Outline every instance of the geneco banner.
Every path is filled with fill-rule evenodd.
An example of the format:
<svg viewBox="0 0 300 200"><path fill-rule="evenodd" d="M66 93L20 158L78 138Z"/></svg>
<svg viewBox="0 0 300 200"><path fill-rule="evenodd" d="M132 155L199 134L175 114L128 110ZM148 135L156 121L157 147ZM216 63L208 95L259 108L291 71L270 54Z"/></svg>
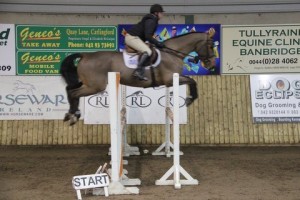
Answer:
<svg viewBox="0 0 300 200"><path fill-rule="evenodd" d="M252 110L253 118L254 123L287 123L300 122L300 74L294 75L283 74L281 75L251 75L250 77L252 106Z"/></svg>
<svg viewBox="0 0 300 200"><path fill-rule="evenodd" d="M274 73L300 73L300 25L258 25L256 26L222 26L222 74L251 74Z"/></svg>
<svg viewBox="0 0 300 200"><path fill-rule="evenodd" d="M165 124L166 89L164 86L159 87L155 88L139 88L126 86L126 111L127 124ZM85 103L84 124L109 124L109 95L107 91L102 92L102 93L85 97ZM186 86L183 84L180 88L180 98L179 102L180 106L180 124L187 124L187 108L185 103L186 93ZM173 96L172 87L169 90L170 94L170 98L171 110L172 108Z"/></svg>
<svg viewBox="0 0 300 200"><path fill-rule="evenodd" d="M55 51L57 52L50 51L52 52L44 51L18 51L17 54L17 74L20 75L60 75L60 66L64 58L71 54L70 52L65 52Z"/></svg>
<svg viewBox="0 0 300 200"><path fill-rule="evenodd" d="M100 50L116 50L117 48L116 32L117 30L116 26L63 26L29 25L17 25L16 28L17 33L16 37L17 43L17 47L20 51L20 49L45 50L51 50L55 49L66 50L93 50L93 51Z"/></svg>
<svg viewBox="0 0 300 200"><path fill-rule="evenodd" d="M40 25L16 25L17 62L17 71L18 75L58 75L61 61L68 55L75 52L84 52L107 51L117 51L117 26L62 26Z"/></svg>
<svg viewBox="0 0 300 200"><path fill-rule="evenodd" d="M16 75L15 46L15 28L14 24L0 24L0 75Z"/></svg>
<svg viewBox="0 0 300 200"><path fill-rule="evenodd" d="M0 80L1 87L0 88L0 120L40 120L45 119L49 120L56 119L63 119L65 114L69 110L69 106L65 90L65 83L61 77L55 76L50 77L48 76L40 76L36 77L30 76L2 76ZM83 104L80 109L83 111Z"/></svg>

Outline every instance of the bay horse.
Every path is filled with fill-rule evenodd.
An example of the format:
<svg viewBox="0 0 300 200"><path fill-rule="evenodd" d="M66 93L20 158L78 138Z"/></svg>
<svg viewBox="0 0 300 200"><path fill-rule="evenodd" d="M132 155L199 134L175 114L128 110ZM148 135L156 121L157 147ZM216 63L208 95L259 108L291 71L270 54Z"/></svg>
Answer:
<svg viewBox="0 0 300 200"><path fill-rule="evenodd" d="M145 69L145 76L149 79L146 81L142 81L131 75L135 69L131 69L125 66L123 58L122 52L103 51L82 53L75 53L68 56L62 61L60 71L67 84L66 90L68 101L70 105L69 112L64 116L64 121L70 121L70 126L76 123L80 117L79 104L79 99L80 97L92 95L101 92L105 90L108 82L108 72L120 72L120 83L128 86L148 88L164 85L168 87L172 86L173 73L179 73L180 77L179 81L180 85L187 84L189 87L189 91L190 95L186 97L186 105L189 106L198 96L197 86L196 81L189 77L181 75L183 70L184 65L183 60L189 53L194 51L198 53L199 57L196 59L200 59L205 67L209 69L215 67L215 57L213 49L213 37L216 31L212 28L207 32L193 32L186 34L177 36L164 41L166 48L161 49L161 61L157 68ZM77 66L74 62L78 61Z"/></svg>

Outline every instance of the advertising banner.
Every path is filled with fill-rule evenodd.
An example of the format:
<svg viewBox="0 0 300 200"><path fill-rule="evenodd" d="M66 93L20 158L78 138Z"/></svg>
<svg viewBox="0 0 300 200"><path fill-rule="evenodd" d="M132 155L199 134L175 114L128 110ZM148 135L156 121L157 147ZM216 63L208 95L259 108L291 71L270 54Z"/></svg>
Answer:
<svg viewBox="0 0 300 200"><path fill-rule="evenodd" d="M220 24L189 24L191 25L185 24L160 24L153 36L159 41L163 41L180 35L185 34L192 32L207 32L210 28L214 28L216 32L214 38L213 37L214 43L214 50L216 58L216 67L212 69L208 69L203 66L201 60L197 63L192 62L187 55L183 60L184 62L183 75L214 75L212 74L219 75L220 73L220 39L221 35L220 30L221 32ZM118 28L119 46L119 50L122 51L125 47L124 37L128 29L133 25L119 25ZM193 51L193 52L188 53L193 56L197 56L197 53Z"/></svg>
<svg viewBox="0 0 300 200"><path fill-rule="evenodd" d="M48 76L40 76L36 77L28 76L2 76L0 80L1 87L0 90L0 120L39 120L46 119L50 120L55 119L63 119L65 114L69 110L69 106L65 90L65 83L61 77L55 76L50 77ZM83 112L83 104L81 109Z"/></svg>
<svg viewBox="0 0 300 200"><path fill-rule="evenodd" d="M250 77L252 106L253 122L256 123L289 123L300 122L300 78L299 74L295 75L281 74L283 75L251 75Z"/></svg>
<svg viewBox="0 0 300 200"><path fill-rule="evenodd" d="M240 74L285 73L300 73L300 25L258 25L256 26L222 26L222 74Z"/></svg>
<svg viewBox="0 0 300 200"><path fill-rule="evenodd" d="M16 70L15 51L15 28L14 24L0 24L0 75L16 75Z"/></svg>
<svg viewBox="0 0 300 200"><path fill-rule="evenodd" d="M148 88L139 88L126 86L126 96L127 124L165 124L166 87ZM85 103L84 124L109 124L109 100L108 92L104 91L103 93L95 95L90 96L85 98ZM187 108L185 104L186 92L186 86L180 86L180 124L187 124ZM171 106L172 104L172 88L170 88L170 94Z"/></svg>
<svg viewBox="0 0 300 200"><path fill-rule="evenodd" d="M17 37L16 36L17 43L17 49L47 50L59 49L62 50L81 50L79 51L88 50L92 51L107 50L117 50L117 45L116 34L117 28L114 26L53 26L31 25L16 25Z"/></svg>
<svg viewBox="0 0 300 200"><path fill-rule="evenodd" d="M55 51L57 52L49 51L51 52L43 51L18 51L17 54L17 64L18 68L17 70L17 74L22 75L60 75L60 66L63 59L70 54L72 53L68 52L63 52Z"/></svg>
<svg viewBox="0 0 300 200"><path fill-rule="evenodd" d="M68 55L75 52L84 52L107 51L117 51L117 26L63 26L29 25L16 25L16 32L17 58L18 61L17 66L18 70L17 71L18 75L58 75L61 61Z"/></svg>

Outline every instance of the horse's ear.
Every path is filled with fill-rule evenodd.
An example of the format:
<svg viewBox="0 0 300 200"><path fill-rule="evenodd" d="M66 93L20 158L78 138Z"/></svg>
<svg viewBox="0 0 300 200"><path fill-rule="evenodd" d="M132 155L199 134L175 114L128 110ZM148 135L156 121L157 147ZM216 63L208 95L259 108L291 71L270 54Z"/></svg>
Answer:
<svg viewBox="0 0 300 200"><path fill-rule="evenodd" d="M214 36L216 31L215 30L214 28L210 28L208 31L208 34L210 38L214 38L212 37Z"/></svg>

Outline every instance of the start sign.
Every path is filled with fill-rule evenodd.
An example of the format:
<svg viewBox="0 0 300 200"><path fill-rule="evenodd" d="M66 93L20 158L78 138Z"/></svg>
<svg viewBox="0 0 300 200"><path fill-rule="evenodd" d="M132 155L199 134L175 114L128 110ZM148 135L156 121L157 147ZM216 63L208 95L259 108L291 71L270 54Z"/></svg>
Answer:
<svg viewBox="0 0 300 200"><path fill-rule="evenodd" d="M80 190L82 189L101 188L103 187L104 189L105 196L108 196L109 176L105 173L101 173L99 174L84 175L78 176L74 176L72 180L72 184L77 193L78 200L81 200L81 194Z"/></svg>
<svg viewBox="0 0 300 200"><path fill-rule="evenodd" d="M101 174L84 175L80 176L74 176L72 181L73 187L74 189L78 190L83 189L94 188L105 187L109 186L109 178L107 174L103 173Z"/></svg>

